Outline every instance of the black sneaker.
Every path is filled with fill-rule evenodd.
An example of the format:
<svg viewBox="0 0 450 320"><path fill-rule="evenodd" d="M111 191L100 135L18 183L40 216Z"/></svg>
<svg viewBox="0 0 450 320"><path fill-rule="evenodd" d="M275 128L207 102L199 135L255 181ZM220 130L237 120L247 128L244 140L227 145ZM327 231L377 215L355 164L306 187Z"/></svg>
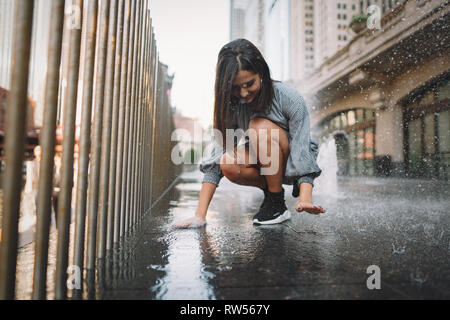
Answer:
<svg viewBox="0 0 450 320"><path fill-rule="evenodd" d="M266 207L270 205L271 201L271 200L268 194L269 192L267 186L264 190L263 188L264 195L264 199L257 213L253 218L253 220L258 219L263 213L266 209Z"/></svg>
<svg viewBox="0 0 450 320"><path fill-rule="evenodd" d="M292 196L295 198L299 197L299 193L300 191L299 186L297 181L294 181L293 183L293 187Z"/></svg>
<svg viewBox="0 0 450 320"><path fill-rule="evenodd" d="M264 206L263 210L254 217L253 223L256 224L266 225L271 224L277 224L285 221L291 219L291 213L287 208L285 204L284 197L284 188L281 192L277 193L268 192L267 196L268 196L270 202L265 206Z"/></svg>

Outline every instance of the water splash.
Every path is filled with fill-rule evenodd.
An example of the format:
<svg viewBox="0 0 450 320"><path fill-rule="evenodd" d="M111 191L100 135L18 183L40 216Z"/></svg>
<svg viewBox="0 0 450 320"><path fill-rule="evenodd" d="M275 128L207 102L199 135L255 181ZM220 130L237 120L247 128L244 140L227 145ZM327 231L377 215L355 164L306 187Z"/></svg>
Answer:
<svg viewBox="0 0 450 320"><path fill-rule="evenodd" d="M397 248L396 245L393 243L392 242L393 255L403 255L406 251L406 247L404 244L403 246L399 245Z"/></svg>
<svg viewBox="0 0 450 320"><path fill-rule="evenodd" d="M325 142L320 145L317 161L318 165L322 170L322 174L315 180L315 191L319 194L324 194L333 197L337 197L338 188L337 187L337 172L338 170L336 145L334 137L330 135Z"/></svg>
<svg viewBox="0 0 450 320"><path fill-rule="evenodd" d="M410 278L413 286L417 287L420 290L425 282L428 280L428 274L426 274L420 271L421 270L416 270L415 272L410 274Z"/></svg>

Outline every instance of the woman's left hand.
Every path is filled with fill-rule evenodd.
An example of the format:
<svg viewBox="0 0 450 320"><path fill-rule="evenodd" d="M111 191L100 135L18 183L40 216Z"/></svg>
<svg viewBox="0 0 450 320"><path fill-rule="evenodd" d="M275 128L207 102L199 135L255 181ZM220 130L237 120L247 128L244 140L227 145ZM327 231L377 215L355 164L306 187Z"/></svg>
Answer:
<svg viewBox="0 0 450 320"><path fill-rule="evenodd" d="M295 209L297 212L301 212L305 211L311 214L314 214L316 215L327 212L320 206L313 205L312 203L298 201L295 207Z"/></svg>

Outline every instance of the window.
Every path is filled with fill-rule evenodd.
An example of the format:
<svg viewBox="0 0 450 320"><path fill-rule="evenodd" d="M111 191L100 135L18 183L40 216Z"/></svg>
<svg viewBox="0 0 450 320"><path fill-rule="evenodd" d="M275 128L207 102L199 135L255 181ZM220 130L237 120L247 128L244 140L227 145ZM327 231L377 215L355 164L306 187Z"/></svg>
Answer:
<svg viewBox="0 0 450 320"><path fill-rule="evenodd" d="M334 135L338 161L338 175L345 175L358 176L363 175L372 176L376 174L375 163L376 148L374 119L375 115L374 111L369 109L353 109L336 114L327 120L321 123L320 127L325 138L331 134Z"/></svg>
<svg viewBox="0 0 450 320"><path fill-rule="evenodd" d="M448 79L447 81L434 86L426 91L416 95L405 105L405 124L407 137L405 149L406 167L408 176L415 177L436 178L447 180L450 178L450 107L450 94L447 98L445 93L448 89Z"/></svg>

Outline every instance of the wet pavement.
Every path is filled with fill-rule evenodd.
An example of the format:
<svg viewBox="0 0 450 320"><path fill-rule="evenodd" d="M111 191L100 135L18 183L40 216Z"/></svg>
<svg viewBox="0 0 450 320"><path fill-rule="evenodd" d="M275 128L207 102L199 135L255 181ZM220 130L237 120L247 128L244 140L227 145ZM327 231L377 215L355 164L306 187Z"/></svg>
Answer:
<svg viewBox="0 0 450 320"><path fill-rule="evenodd" d="M112 265L104 283L100 285L98 299L185 299L189 300L224 299L450 299L450 185L444 182L404 179L376 178L339 178L337 194L314 194L315 202L328 210L326 214L315 216L304 213L294 213L291 220L280 225L266 226L253 226L252 219L263 198L262 192L255 188L236 185L223 178L211 203L206 227L199 229L176 230L171 227L173 222L193 215L201 185L202 174L198 172L186 172L177 186L165 196L145 219L134 239L130 240L120 259ZM372 264L380 268L381 289L368 290L367 281L374 273L366 271ZM285 186L288 209L293 210L295 199L290 196L292 187Z"/></svg>

